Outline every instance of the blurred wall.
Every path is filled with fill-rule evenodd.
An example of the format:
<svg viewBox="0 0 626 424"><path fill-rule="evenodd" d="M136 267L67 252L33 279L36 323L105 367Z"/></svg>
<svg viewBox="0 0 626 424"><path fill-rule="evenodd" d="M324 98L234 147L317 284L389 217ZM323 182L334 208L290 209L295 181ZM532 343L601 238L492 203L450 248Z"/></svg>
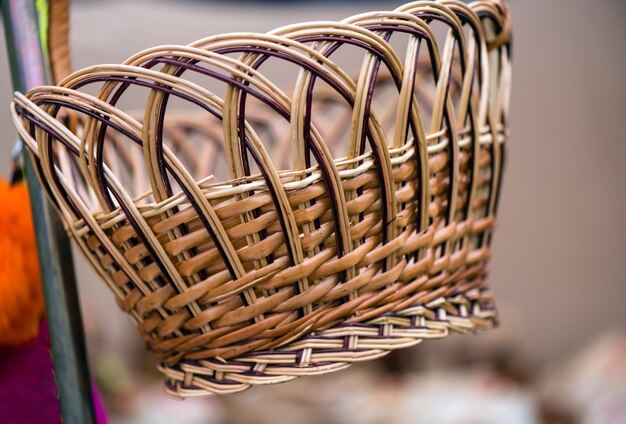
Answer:
<svg viewBox="0 0 626 424"><path fill-rule="evenodd" d="M611 327L626 327L626 279L622 266L626 261L626 138L624 129L626 105L626 57L623 44L626 40L626 3L615 0L510 0L514 21L514 71L511 124L512 133L491 276L501 315L501 328L488 334L439 342L436 349L445 349L448 343L464 343L469 347L501 342L509 343L541 364L560 358ZM97 63L118 63L137 50L164 43L186 43L201 37L227 31L262 31L297 21L340 18L363 11L395 7L399 2L308 3L302 2L264 5L256 2L144 1L79 1L72 10L72 40L76 68ZM120 331L131 322L117 310L106 288L77 257L83 307L107 323L108 333L102 335L102 343L110 349L136 349L139 344L134 332ZM15 137L7 112L11 91L3 37L0 44L0 175L9 175L9 153Z"/></svg>

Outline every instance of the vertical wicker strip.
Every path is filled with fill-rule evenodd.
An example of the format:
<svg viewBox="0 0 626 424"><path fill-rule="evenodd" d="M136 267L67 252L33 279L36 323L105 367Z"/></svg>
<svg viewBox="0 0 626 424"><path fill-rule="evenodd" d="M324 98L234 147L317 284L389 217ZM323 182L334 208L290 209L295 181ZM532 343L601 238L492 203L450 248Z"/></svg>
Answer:
<svg viewBox="0 0 626 424"><path fill-rule="evenodd" d="M158 360L170 394L180 397L235 393L254 385L284 382L299 376L331 372L449 332L491 328L496 318L492 297L485 280L504 157L510 72L510 16L500 0L481 0L468 5L454 0L413 2L392 11L366 13L337 22L314 22L283 27L265 34L244 33L213 36L185 46L170 45L144 50L120 65L96 65L67 75L67 24L51 44L58 84L15 95L12 110L14 121L36 163L41 181L77 244L113 292L121 308L134 318L147 346ZM284 90L267 77L266 62L298 70L289 90ZM144 91L145 110L135 115L117 105L132 92ZM347 49L359 52L361 61L349 74L334 62ZM55 13L67 20L67 2L58 2ZM188 112L170 112L170 103L185 103Z"/></svg>
<svg viewBox="0 0 626 424"><path fill-rule="evenodd" d="M48 27L48 44L49 56L53 81L57 82L70 73L71 69L71 61L69 37L69 0L49 0L48 5L48 9L50 24Z"/></svg>

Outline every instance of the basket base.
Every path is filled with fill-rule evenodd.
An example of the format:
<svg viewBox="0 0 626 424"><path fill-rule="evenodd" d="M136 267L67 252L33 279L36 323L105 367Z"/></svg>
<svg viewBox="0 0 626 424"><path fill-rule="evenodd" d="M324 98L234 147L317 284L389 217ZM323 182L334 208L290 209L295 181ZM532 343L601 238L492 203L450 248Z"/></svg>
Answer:
<svg viewBox="0 0 626 424"><path fill-rule="evenodd" d="M425 305L416 305L395 313L386 314L366 322L357 324L348 324L311 334L284 348L250 354L230 360L213 359L196 361L183 360L175 366L159 365L159 370L165 374L165 390L168 395L180 399L218 394L222 395L238 393L255 386L287 382L299 377L327 374L347 368L353 363L381 358L394 350L414 346L427 339L442 339L452 331L462 333L493 328L497 323L497 316L490 289L475 289L467 292L434 300Z"/></svg>

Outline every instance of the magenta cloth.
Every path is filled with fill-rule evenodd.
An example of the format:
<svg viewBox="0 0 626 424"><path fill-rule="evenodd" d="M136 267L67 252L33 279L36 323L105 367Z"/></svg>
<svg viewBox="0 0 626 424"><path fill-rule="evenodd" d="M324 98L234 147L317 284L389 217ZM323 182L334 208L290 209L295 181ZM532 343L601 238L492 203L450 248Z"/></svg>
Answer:
<svg viewBox="0 0 626 424"><path fill-rule="evenodd" d="M0 347L0 421L4 424L54 424L61 423L60 408L53 372L53 367L50 352L50 343L47 322L42 318L38 337L24 345L16 347ZM106 414L94 386L92 390L97 424L106 424Z"/></svg>

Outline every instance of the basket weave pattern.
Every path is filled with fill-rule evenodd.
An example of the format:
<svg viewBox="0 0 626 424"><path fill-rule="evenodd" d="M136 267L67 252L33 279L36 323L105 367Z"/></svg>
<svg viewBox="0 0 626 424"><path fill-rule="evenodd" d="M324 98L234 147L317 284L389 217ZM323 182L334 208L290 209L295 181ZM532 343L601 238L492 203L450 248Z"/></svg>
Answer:
<svg viewBox="0 0 626 424"><path fill-rule="evenodd" d="M136 54L121 65L98 65L75 72L55 86L40 87L14 97L13 119L37 166L41 180L74 240L114 293L121 308L132 316L165 375L168 392L179 397L238 392L256 384L268 384L345 368L349 363L381 357L391 350L415 345L424 339L445 337L449 332L491 328L496 312L485 280L503 161L510 71L508 11L499 0L485 0L466 5L457 1L415 2L393 11L367 13L338 22L317 22L284 27L265 34L233 34L210 37L185 46L161 46ZM281 90L262 73L264 61L283 61L300 69L291 92ZM360 49L363 59L353 78L331 60L347 45ZM144 89L145 107L139 119L117 106L129 88ZM168 111L173 98L199 109L203 118ZM223 85L225 94L219 96L188 76L203 77ZM384 90L395 92L395 99L378 106L374 99ZM391 39L406 36L405 51L394 51ZM229 175L221 181L209 174L221 164ZM342 104L347 113L327 115L329 110ZM191 145L191 136L205 139L198 149ZM343 156L332 155L339 144L347 151ZM446 30L437 38L435 24Z"/></svg>

